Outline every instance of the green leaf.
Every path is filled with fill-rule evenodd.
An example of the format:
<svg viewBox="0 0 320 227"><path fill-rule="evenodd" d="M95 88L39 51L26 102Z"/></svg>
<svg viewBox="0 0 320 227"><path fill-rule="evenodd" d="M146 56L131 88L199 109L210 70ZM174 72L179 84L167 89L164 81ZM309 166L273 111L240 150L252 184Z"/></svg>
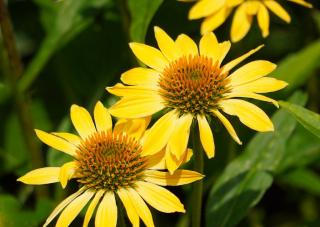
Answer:
<svg viewBox="0 0 320 227"><path fill-rule="evenodd" d="M128 0L128 6L131 16L130 33L130 37L132 41L140 42L144 42L148 27L153 17L157 10L163 2L165 0Z"/></svg>
<svg viewBox="0 0 320 227"><path fill-rule="evenodd" d="M287 93L294 91L298 87L304 84L307 79L312 76L315 70L320 67L320 39L310 44L300 51L296 53L290 55L279 63L277 68L272 74L272 76L278 79L283 80L289 83L289 86L283 91Z"/></svg>
<svg viewBox="0 0 320 227"><path fill-rule="evenodd" d="M302 169L297 169L287 174L282 176L280 179L281 182L288 184L296 188L299 188L304 190L315 195L320 195L320 176L318 175L314 172L310 170L305 168L300 168Z"/></svg>
<svg viewBox="0 0 320 227"><path fill-rule="evenodd" d="M281 106L292 114L299 123L309 131L318 137L320 137L320 115L307 109L297 105L287 102L281 101L279 102Z"/></svg>
<svg viewBox="0 0 320 227"><path fill-rule="evenodd" d="M242 155L241 155L229 164L213 186L208 199L206 214L206 220L207 226L214 227L228 227L236 225L246 214L249 209L257 204L267 189L271 186L272 180L271 174L276 170L285 152L285 146L286 142L290 137L296 126L296 122L285 110L280 110L272 117L275 127L275 131L267 133L259 133L252 139ZM306 96L298 92L289 100L300 105L305 104Z"/></svg>
<svg viewBox="0 0 320 227"><path fill-rule="evenodd" d="M56 13L51 13L52 15L56 14L54 21L45 22L52 25L52 27L45 38L41 45L39 50L28 66L19 84L19 89L25 90L29 87L39 74L51 57L56 51L82 31L91 24L94 18L90 13L86 13L92 8L106 6L110 4L112 0L96 0L92 1L82 0L69 0L60 2L59 8ZM41 1L38 1L40 5Z"/></svg>

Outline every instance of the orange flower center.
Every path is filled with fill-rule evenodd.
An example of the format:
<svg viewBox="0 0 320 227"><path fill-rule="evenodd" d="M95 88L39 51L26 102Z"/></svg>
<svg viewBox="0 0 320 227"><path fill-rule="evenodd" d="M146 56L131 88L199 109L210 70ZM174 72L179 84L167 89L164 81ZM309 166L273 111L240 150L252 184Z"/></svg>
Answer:
<svg viewBox="0 0 320 227"><path fill-rule="evenodd" d="M211 110L217 108L217 104L227 90L226 86L228 82L226 78L228 74L221 74L221 70L217 64L213 64L212 59L204 56L184 56L174 61L167 67L164 70L159 81L160 92L166 103L166 106L173 109L177 109L181 114L190 113L194 115L203 114L209 114Z"/></svg>
<svg viewBox="0 0 320 227"><path fill-rule="evenodd" d="M78 166L76 175L78 182L87 186L88 187L93 187L96 189L102 189L114 191L122 187L132 187L137 180L141 178L146 165L146 159L140 156L140 154L142 149L140 144L133 138L129 137L125 134L121 133L103 132L98 132L85 140L81 143L77 152L78 162Z"/></svg>

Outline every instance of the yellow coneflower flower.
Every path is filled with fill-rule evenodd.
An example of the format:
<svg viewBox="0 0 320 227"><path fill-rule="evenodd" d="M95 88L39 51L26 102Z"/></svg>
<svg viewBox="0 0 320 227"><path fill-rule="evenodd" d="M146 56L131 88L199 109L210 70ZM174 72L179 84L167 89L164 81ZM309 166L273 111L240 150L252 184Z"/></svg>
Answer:
<svg viewBox="0 0 320 227"><path fill-rule="evenodd" d="M143 150L142 145L145 132L151 118L128 120L119 120L112 131L112 119L106 108L99 101L94 108L94 123L87 110L76 105L71 106L71 119L75 128L80 136L64 132L54 133L47 133L36 129L37 136L44 143L73 157L74 161L66 163L61 167L47 167L33 170L17 180L29 184L44 184L60 182L64 188L70 178L75 178L81 186L79 190L60 203L49 216L44 225L46 226L60 213L56 226L68 226L88 203L92 200L86 211L83 226L87 226L96 208L95 227L116 227L117 219L117 210L116 197L119 197L125 208L129 219L134 226L139 226L139 216L146 226L155 226L149 209L145 202L158 210L166 213L177 212L185 212L183 205L176 196L162 186L168 185L173 186L186 184L201 179L202 175L196 172L187 170L179 170L173 176L162 170L164 166L160 156L155 157L142 156Z"/></svg>
<svg viewBox="0 0 320 227"><path fill-rule="evenodd" d="M172 172L179 166L180 160L184 157L189 137L190 127L194 119L198 122L201 142L206 153L209 158L213 157L215 148L213 136L207 119L210 115L217 117L223 124L236 142L241 143L234 129L228 120L221 112L238 117L242 123L255 130L264 132L273 130L273 124L267 115L258 107L248 102L237 98L252 98L269 102L278 105L276 101L260 94L279 90L285 87L287 83L265 76L275 69L276 65L268 61L258 60L250 62L231 73L230 72L236 65L261 48L261 46L222 66L221 63L231 47L230 41L219 43L213 33L207 33L200 40L199 49L193 40L183 33L174 41L160 28L155 27L155 36L160 50L141 43L130 43L131 48L136 57L150 68L138 67L125 72L121 77L122 82L129 85L118 84L106 89L111 93L123 98L110 108L110 113L115 116L123 118L135 118L149 116L161 110L169 111L160 118L151 128L144 142L144 149L147 154L155 154L168 144L165 150L167 168Z"/></svg>
<svg viewBox="0 0 320 227"><path fill-rule="evenodd" d="M284 21L290 23L291 19L290 16L284 8L275 0L200 0L190 9L188 18L191 20L196 19L205 18L201 25L201 35L214 30L225 22L230 15L232 10L236 8L231 29L231 40L234 42L241 40L248 32L251 26L254 16L257 16L257 21L262 33L263 37L267 37L269 34L269 16L268 9ZM287 0L309 8L313 5L302 0Z"/></svg>

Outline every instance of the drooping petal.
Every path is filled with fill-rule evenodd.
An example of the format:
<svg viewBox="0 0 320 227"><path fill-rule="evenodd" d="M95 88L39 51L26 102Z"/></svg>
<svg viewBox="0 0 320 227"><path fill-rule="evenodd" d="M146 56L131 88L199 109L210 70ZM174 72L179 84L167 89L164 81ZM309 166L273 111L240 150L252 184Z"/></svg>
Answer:
<svg viewBox="0 0 320 227"><path fill-rule="evenodd" d="M103 104L99 101L96 105L94 109L94 117L95 123L97 130L98 131L102 132L103 131L108 131L112 130L112 119L110 114L109 113L107 108L105 108Z"/></svg>
<svg viewBox="0 0 320 227"><path fill-rule="evenodd" d="M200 55L205 56L207 56L212 59L212 63L215 64L215 63L219 57L220 51L220 49L218 45L218 41L214 33L210 32L211 33L207 33L201 38L199 46L200 50Z"/></svg>
<svg viewBox="0 0 320 227"><path fill-rule="evenodd" d="M76 153L77 147L71 143L63 139L62 138L46 132L39 130L36 129L35 131L38 138L44 143L52 147L53 148L63 152L72 156L76 156Z"/></svg>
<svg viewBox="0 0 320 227"><path fill-rule="evenodd" d="M17 180L26 184L38 185L54 183L59 182L60 167L43 167L45 168L41 168L33 170L29 172L23 176L17 179Z"/></svg>
<svg viewBox="0 0 320 227"><path fill-rule="evenodd" d="M83 227L87 227L93 214L95 209L101 198L105 192L104 190L99 190L95 195L94 199L93 199L88 208L86 212L83 224Z"/></svg>
<svg viewBox="0 0 320 227"><path fill-rule="evenodd" d="M190 114L186 114L182 116L181 116L175 125L170 138L169 138L167 147L174 156L176 156L177 160L180 160L185 152L187 148L189 138L191 123L192 125L193 116Z"/></svg>
<svg viewBox="0 0 320 227"><path fill-rule="evenodd" d="M312 8L313 6L313 5L303 0L287 0L303 6L308 8Z"/></svg>
<svg viewBox="0 0 320 227"><path fill-rule="evenodd" d="M79 196L72 201L62 212L57 221L56 226L59 227L68 227L71 223L76 217L80 212L86 205L93 196L95 193L95 191L89 189Z"/></svg>
<svg viewBox="0 0 320 227"><path fill-rule="evenodd" d="M233 18L231 29L231 38L232 42L237 42L241 40L248 32L250 28L252 21L252 16L247 15L246 10L246 4L241 4L237 9Z"/></svg>
<svg viewBox="0 0 320 227"><path fill-rule="evenodd" d="M118 214L117 213L117 207L114 193L112 192L106 192L97 210L96 216L95 219L95 226L98 227L116 227Z"/></svg>
<svg viewBox="0 0 320 227"><path fill-rule="evenodd" d="M215 147L213 135L209 124L207 121L205 116L199 115L197 116L198 126L199 124L200 139L205 152L206 152L207 156L209 159L213 157L214 157L215 151Z"/></svg>
<svg viewBox="0 0 320 227"><path fill-rule="evenodd" d="M81 138L78 136L74 134L65 132L52 132L53 135L60 137L65 140L74 145L77 146L81 143Z"/></svg>
<svg viewBox="0 0 320 227"><path fill-rule="evenodd" d="M126 210L126 212L131 223L132 223L133 227L138 227L139 225L139 217L137 213L133 204L132 203L126 190L126 189L121 188L123 189L118 190L117 193L124 206Z"/></svg>
<svg viewBox="0 0 320 227"><path fill-rule="evenodd" d="M180 50L182 54L187 56L189 55L193 56L197 56L198 54L198 48L195 42L188 36L184 34L182 34L178 36L175 42L177 46Z"/></svg>
<svg viewBox="0 0 320 227"><path fill-rule="evenodd" d="M220 67L220 65L229 51L231 47L231 43L229 41L225 41L221 43L219 43L219 47L220 51L218 59L219 65Z"/></svg>
<svg viewBox="0 0 320 227"><path fill-rule="evenodd" d="M140 85L126 86L120 83L117 83L117 84L111 87L107 87L106 90L110 93L114 95L124 97L122 96L128 97L147 96L157 96L158 94L158 87L156 86L144 85Z"/></svg>
<svg viewBox="0 0 320 227"><path fill-rule="evenodd" d="M266 8L263 4L258 4L260 5L259 8L257 16L259 26L262 32L263 37L267 37L269 34L269 14Z"/></svg>
<svg viewBox="0 0 320 227"><path fill-rule="evenodd" d="M151 183L163 186L176 186L181 185L188 184L201 179L205 176L197 172L188 170L182 170L178 169L172 174L171 174L167 172L154 170L146 170L144 173L144 180Z"/></svg>
<svg viewBox="0 0 320 227"><path fill-rule="evenodd" d="M248 2L244 3L246 6L246 11L247 15L251 15L253 16L257 14L259 9L259 7L261 3L258 1L246 1Z"/></svg>
<svg viewBox="0 0 320 227"><path fill-rule="evenodd" d="M235 130L234 129L232 125L226 117L221 114L218 110L212 110L212 111L215 115L216 116L217 116L222 123L224 125L228 132L231 136L237 143L241 145L242 143L237 135Z"/></svg>
<svg viewBox="0 0 320 227"><path fill-rule="evenodd" d="M181 56L180 49L176 47L176 45L174 41L169 37L165 31L160 28L156 26L157 27L154 27L155 36L159 47L164 56L170 61L172 61Z"/></svg>
<svg viewBox="0 0 320 227"><path fill-rule="evenodd" d="M185 212L185 210L183 205L177 197L172 193L166 189L162 187L148 182L139 181L136 183L136 187L135 189L144 200L153 207L158 210L162 212L168 213L177 212Z"/></svg>
<svg viewBox="0 0 320 227"><path fill-rule="evenodd" d="M128 188L126 191L131 202L139 216L143 221L147 227L154 227L153 219L151 213L149 209L143 200L137 192L132 188Z"/></svg>
<svg viewBox="0 0 320 227"><path fill-rule="evenodd" d="M61 184L63 188L65 188L68 182L73 176L76 170L77 166L76 161L72 161L72 162L65 163L61 168L60 170L59 179Z"/></svg>
<svg viewBox="0 0 320 227"><path fill-rule="evenodd" d="M159 50L153 47L144 44L138 43L130 43L129 45L135 56L142 62L148 66L160 72L168 65L168 61L167 60Z"/></svg>
<svg viewBox="0 0 320 227"><path fill-rule="evenodd" d="M199 19L199 18L208 16L211 14L212 14L222 8L226 1L227 0L202 0L200 1L199 1L190 9L189 14L189 19Z"/></svg>
<svg viewBox="0 0 320 227"><path fill-rule="evenodd" d="M121 81L126 84L131 85L152 85L154 86L158 84L159 78L160 73L152 69L139 67L137 67L124 72L121 76Z"/></svg>
<svg viewBox="0 0 320 227"><path fill-rule="evenodd" d="M162 103L162 98L158 96L140 96L138 97L124 97L110 108L109 111L112 115L121 118L139 118L149 116L159 111L165 107Z"/></svg>
<svg viewBox="0 0 320 227"><path fill-rule="evenodd" d="M284 81L278 80L274 78L267 77L263 77L249 83L246 83L239 86L234 87L233 90L235 92L245 92L264 93L273 92L282 89L288 85L289 84Z"/></svg>
<svg viewBox="0 0 320 227"><path fill-rule="evenodd" d="M263 101L272 103L273 104L278 108L279 108L279 105L277 101L268 97L258 94L257 94L250 92L233 92L227 95L228 98L240 97L245 98L251 98Z"/></svg>
<svg viewBox="0 0 320 227"><path fill-rule="evenodd" d="M130 119L119 119L116 124L114 128L114 132L119 133L126 133L131 136L137 139L140 139L142 135L143 135L151 120L151 117L149 116L144 118Z"/></svg>
<svg viewBox="0 0 320 227"><path fill-rule="evenodd" d="M241 67L231 74L228 78L230 82L230 85L233 87L253 81L267 75L273 71L276 67L276 65L268 61L262 60L257 60L248 63L245 65Z"/></svg>
<svg viewBox="0 0 320 227"><path fill-rule="evenodd" d="M96 130L92 119L88 111L84 108L76 105L72 105L71 108L71 120L75 128L81 137L84 139L89 136L96 132Z"/></svg>
<svg viewBox="0 0 320 227"><path fill-rule="evenodd" d="M145 138L141 155L145 156L154 154L160 151L167 143L175 127L178 117L175 111L174 110L169 112L163 116L153 125L149 131L147 136Z"/></svg>
<svg viewBox="0 0 320 227"><path fill-rule="evenodd" d="M220 102L220 106L225 113L236 116L240 119L241 122L250 128L261 132L273 131L274 129L273 124L269 117L267 116L265 112L253 104L250 103L242 100L232 99L227 99L229 100L224 100Z"/></svg>
<svg viewBox="0 0 320 227"><path fill-rule="evenodd" d="M223 66L221 74L223 74L230 71L231 70L237 65L247 58L261 49L264 45L261 45L256 48L252 50L251 50L245 54L229 62Z"/></svg>
<svg viewBox="0 0 320 227"><path fill-rule="evenodd" d="M224 23L230 14L231 13L231 9L228 7L222 7L221 9L212 15L209 16L205 18L201 25L201 33L202 35L214 30Z"/></svg>
<svg viewBox="0 0 320 227"><path fill-rule="evenodd" d="M171 152L168 148L168 146L166 146L165 159L166 168L167 168L170 173L171 174L172 174L178 169L182 162L182 158L181 160L178 160L176 156L173 154Z"/></svg>
<svg viewBox="0 0 320 227"><path fill-rule="evenodd" d="M290 16L282 6L277 2L273 0L264 0L263 2L272 12L285 21L285 22L290 23L291 19Z"/></svg>
<svg viewBox="0 0 320 227"><path fill-rule="evenodd" d="M53 219L71 202L80 195L82 194L85 189L85 187L83 187L76 192L72 194L61 202L52 212L46 220L45 224L42 226L45 227L50 224Z"/></svg>

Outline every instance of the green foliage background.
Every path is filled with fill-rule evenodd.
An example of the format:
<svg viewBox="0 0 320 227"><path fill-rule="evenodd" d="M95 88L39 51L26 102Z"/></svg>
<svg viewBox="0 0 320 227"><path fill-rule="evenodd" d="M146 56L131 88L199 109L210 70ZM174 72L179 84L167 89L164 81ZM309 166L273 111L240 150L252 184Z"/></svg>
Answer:
<svg viewBox="0 0 320 227"><path fill-rule="evenodd" d="M205 160L205 179L203 225L210 227L252 226L281 226L285 227L306 226L320 226L320 114L320 78L320 20L319 1L313 0L314 8L310 10L284 1L283 6L289 11L292 17L291 25L286 25L272 14L270 36L266 39L262 39L256 22L248 35L240 42L233 45L226 62L264 43L265 47L249 59L266 59L277 63L278 67L272 76L286 81L290 84L288 88L272 96L277 99L281 99L279 111L269 104L257 103L270 114L275 125L275 133L256 133L239 124L237 120L233 122L245 145L239 146L231 140L220 123L211 122L216 142L216 157L212 160ZM128 41L137 41L155 45L152 26L159 25L173 37L181 33L186 33L196 40L200 39L199 31L200 21L187 21L187 14L191 5L171 0L66 0L57 2L52 0L9 0L8 7L14 27L16 40L25 68L24 72L17 84L33 120L33 127L48 131L73 130L68 117L70 105L75 103L91 109L97 100L103 100L108 107L116 100L105 91L105 86L110 86L118 82L121 73L138 64L128 46ZM40 226L57 203L77 186L71 184L68 190L62 190L60 185L40 186L34 187L15 182L18 177L34 168L35 160L26 146L24 133L19 120L13 91L8 80L10 71L7 54L0 41L0 135L0 226L9 227ZM186 227L190 225L188 215L172 214L163 214L151 209L157 226L169 226ZM59 166L69 158L60 152L49 149L38 141L41 166ZM189 210L191 205L189 201L190 186L172 189L181 199ZM229 39L230 21L230 20L215 32L220 41ZM73 224L78 227L82 221L80 216Z"/></svg>

